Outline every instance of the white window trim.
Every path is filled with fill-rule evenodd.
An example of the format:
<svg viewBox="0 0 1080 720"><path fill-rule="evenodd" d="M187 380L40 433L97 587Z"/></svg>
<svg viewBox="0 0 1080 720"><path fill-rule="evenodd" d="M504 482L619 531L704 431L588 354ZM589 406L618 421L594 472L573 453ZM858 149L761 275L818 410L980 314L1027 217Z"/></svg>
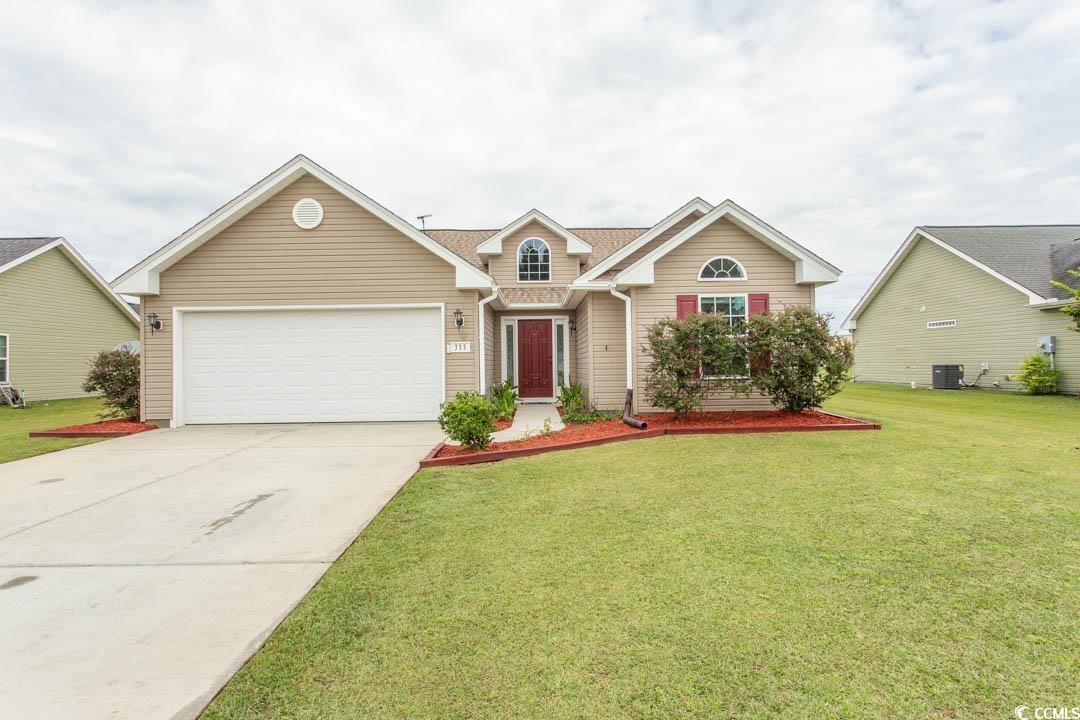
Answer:
<svg viewBox="0 0 1080 720"><path fill-rule="evenodd" d="M749 304L748 293L699 293L698 298L697 313L705 314L701 310L703 298L723 298L740 297L744 299L745 317L745 322L749 322ZM734 379L749 379L751 375L705 375L702 372L702 378L709 380Z"/></svg>
<svg viewBox="0 0 1080 720"><path fill-rule="evenodd" d="M4 373L3 377L0 377L0 383L8 384L10 379L11 360L10 359L10 335L6 333L0 333L0 338L4 338L4 355L0 359L5 361L4 368Z"/></svg>
<svg viewBox="0 0 1080 720"><path fill-rule="evenodd" d="M504 382L507 377L507 368L506 329L509 325L514 327L514 351L516 356L519 347L520 333L518 327L518 320L552 320L552 364L553 394L559 386L558 376L556 327L560 325L566 326L564 331L566 339L564 349L566 355L565 360L562 385L569 385L570 379L570 352L571 344L569 326L569 315L522 315L518 316L503 316L500 320L500 343L501 367L499 375ZM552 402L558 399L558 395L554 394L549 398L520 398L518 402ZM519 387L519 368L520 364L515 356L514 361L513 384Z"/></svg>
<svg viewBox="0 0 1080 720"><path fill-rule="evenodd" d="M730 256L722 256L713 257L706 261L699 269L697 280L704 282L721 282L744 281L749 279L745 266L738 260ZM732 262L739 268L742 273L742 277L736 278L719 278L721 277L712 278L702 277L702 274L708 265L717 260L728 260Z"/></svg>
<svg viewBox="0 0 1080 720"><path fill-rule="evenodd" d="M177 306L173 308L172 319L172 355L173 359L172 378L173 383L172 398L172 416L170 420L170 427L175 428L181 427L185 424L183 398L183 337L185 316L191 313L300 311L428 308L439 309L441 318L440 326L441 330L440 347L441 385L440 396L446 400L446 303L401 303L397 304L296 305Z"/></svg>
<svg viewBox="0 0 1080 720"><path fill-rule="evenodd" d="M551 284L553 272L553 256L550 244L542 238L533 236L524 239L519 245L515 253L515 268L517 283L522 284ZM548 259L548 278L545 280L522 280L520 268L520 255L521 249L524 245L533 240L540 242L547 249Z"/></svg>

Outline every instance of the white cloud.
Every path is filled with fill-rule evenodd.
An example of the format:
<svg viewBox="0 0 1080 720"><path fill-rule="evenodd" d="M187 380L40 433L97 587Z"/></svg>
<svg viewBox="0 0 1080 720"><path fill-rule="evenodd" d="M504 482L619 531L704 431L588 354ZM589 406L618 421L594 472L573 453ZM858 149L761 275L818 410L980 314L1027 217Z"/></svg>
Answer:
<svg viewBox="0 0 1080 720"><path fill-rule="evenodd" d="M257 3L22 3L3 9L6 30L0 36L0 235L63 234L111 278L298 152L304 152L407 218L430 211L437 226L499 226L535 205L569 225L650 224L696 194L715 202L730 197L847 271L842 282L819 291L819 305L842 316L915 224L1079 222L1080 48L1080 6L1070 2L957 2L945 3L603 3Z"/></svg>

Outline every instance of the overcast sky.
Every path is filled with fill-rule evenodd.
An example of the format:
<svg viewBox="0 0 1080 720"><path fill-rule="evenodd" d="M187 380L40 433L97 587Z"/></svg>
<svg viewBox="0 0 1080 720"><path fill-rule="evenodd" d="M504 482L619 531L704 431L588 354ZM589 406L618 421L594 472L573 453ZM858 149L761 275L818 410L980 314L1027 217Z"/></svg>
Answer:
<svg viewBox="0 0 1080 720"><path fill-rule="evenodd" d="M732 199L846 271L841 281L819 291L819 308L843 317L915 224L1080 223L1080 2L604 2L314 2L204 3L192 2L0 3L0 235L64 235L110 280L300 151L406 218L431 212L433 227L499 227L535 206L568 226L650 225L696 195L714 203Z"/></svg>

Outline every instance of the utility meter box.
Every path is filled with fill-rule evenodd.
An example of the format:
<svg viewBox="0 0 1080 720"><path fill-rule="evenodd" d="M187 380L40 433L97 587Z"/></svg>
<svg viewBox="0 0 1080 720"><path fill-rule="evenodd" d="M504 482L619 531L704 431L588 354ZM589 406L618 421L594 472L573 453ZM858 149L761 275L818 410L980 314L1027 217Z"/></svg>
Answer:
<svg viewBox="0 0 1080 720"><path fill-rule="evenodd" d="M1056 337L1051 335L1047 335L1045 336L1040 336L1037 340L1037 348L1044 354L1054 354L1056 351Z"/></svg>

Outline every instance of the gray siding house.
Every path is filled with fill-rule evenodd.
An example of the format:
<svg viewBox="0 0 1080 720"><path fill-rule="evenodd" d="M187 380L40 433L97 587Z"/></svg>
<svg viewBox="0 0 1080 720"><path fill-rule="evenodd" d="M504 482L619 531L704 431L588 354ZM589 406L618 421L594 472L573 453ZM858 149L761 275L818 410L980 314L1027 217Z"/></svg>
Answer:
<svg viewBox="0 0 1080 720"><path fill-rule="evenodd" d="M1020 361L1038 351L1038 338L1052 335L1057 342L1053 360L1063 375L1062 392L1080 393L1080 336L1070 318L1062 312L1065 293L1051 284L1051 280L1069 282L1068 269L1080 266L1080 225L1020 226L916 227L843 323L855 338L855 381L932 385L932 364L963 364L966 382L973 383L985 364L986 370L978 382L981 387L1022 390L1015 378Z"/></svg>

